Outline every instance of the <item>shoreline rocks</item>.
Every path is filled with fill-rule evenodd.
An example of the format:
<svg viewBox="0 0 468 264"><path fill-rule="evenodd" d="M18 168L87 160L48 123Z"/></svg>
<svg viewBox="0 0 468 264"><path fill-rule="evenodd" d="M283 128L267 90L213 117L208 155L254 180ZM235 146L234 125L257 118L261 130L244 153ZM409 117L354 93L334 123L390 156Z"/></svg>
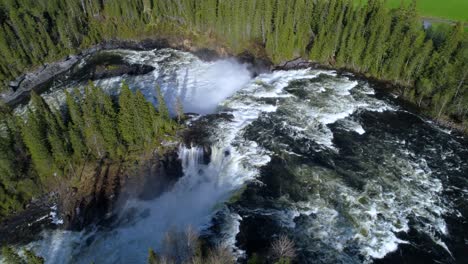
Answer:
<svg viewBox="0 0 468 264"><path fill-rule="evenodd" d="M54 193L50 193L42 196L31 202L25 210L9 217L0 222L0 246L7 244L14 244L26 242L37 239L40 232L45 228L53 229L57 227L53 219L57 212L53 209L56 209L57 195Z"/></svg>
<svg viewBox="0 0 468 264"><path fill-rule="evenodd" d="M104 160L95 168L94 173L86 176L81 182L80 187L73 187L66 184L58 187L57 191L46 194L29 204L25 210L4 219L0 223L0 246L16 244L24 245L40 238L41 231L45 229L59 229L79 231L88 226L98 223L104 226L112 225L117 219L116 215L119 207L129 199L134 198L150 200L155 198L172 187L177 180L183 176L182 166L176 147L162 154L155 153L148 159L144 159L133 162L124 162L114 163Z"/></svg>
<svg viewBox="0 0 468 264"><path fill-rule="evenodd" d="M141 41L123 40L110 40L81 51L75 55L68 55L65 59L49 64L45 64L34 70L21 75L14 80L9 81L10 90L0 94L0 100L9 106L14 107L28 100L32 91L40 93L50 84L55 81L58 81L83 59L101 51L117 49L147 50L167 48L172 48L192 52L196 55L205 60L214 60L226 55L225 52L212 50L205 48L194 48L191 43L170 41L166 39L146 39ZM123 63L115 68L111 69L102 68L96 69L90 80L111 77L124 74L134 75L147 73L153 70L150 66L137 64L133 65Z"/></svg>

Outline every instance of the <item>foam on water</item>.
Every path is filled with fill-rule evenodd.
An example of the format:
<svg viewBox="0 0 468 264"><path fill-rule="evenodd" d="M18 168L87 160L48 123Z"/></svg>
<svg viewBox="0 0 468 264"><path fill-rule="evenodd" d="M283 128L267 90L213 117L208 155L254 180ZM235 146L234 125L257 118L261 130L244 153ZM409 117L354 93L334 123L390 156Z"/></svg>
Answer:
<svg viewBox="0 0 468 264"><path fill-rule="evenodd" d="M435 242L448 250L440 237L448 235L446 226L443 216L451 210L441 198L443 187L441 181L432 175L426 161L404 148L404 142L400 148L389 150L384 156L385 163L382 168L375 171L379 174L368 180L363 190L358 190L338 178L330 178L324 175L333 175L332 171L322 174L319 168L310 169L311 177L318 179L317 185L321 190L316 196L312 196L307 204L297 204L295 208L285 209L281 211L259 208L249 213L270 216L277 219L286 227L290 229L298 228L297 234L308 242L300 245L312 251L316 250L325 251L330 248L330 256L347 249L354 248L368 262L380 258L397 249L398 245L409 242L397 238L397 232L408 232L410 219L414 219L417 225L412 227L432 237ZM244 116L238 123L257 117L266 119L273 118L275 126L279 126L293 139L305 138L319 144L325 149L337 150L333 144L333 134L328 125L337 124L343 129L356 132L360 135L366 133L360 123L350 116L361 111L395 111L397 108L373 97L373 93L367 84L363 84L325 72L307 70L276 72L271 75L260 76L247 88L242 90L223 104L227 109L235 109L235 117ZM294 219L302 215L312 216L312 224L297 226ZM332 78L323 78L316 82L307 82L325 74ZM307 94L302 94L296 89L306 90ZM294 153L285 146L285 153ZM360 262L357 254L352 260ZM276 98L276 101L268 100L268 105L266 98ZM342 208L337 212L336 203Z"/></svg>
<svg viewBox="0 0 468 264"><path fill-rule="evenodd" d="M450 252L441 238L448 235L443 215L450 211L440 197L443 188L440 181L432 175L424 160L416 161L402 150L401 157L392 156L385 162L393 165L376 178L369 181L361 191L349 186L337 175L333 177L334 173L319 167L302 170L301 175L307 175L311 185L316 186L308 202L298 202L292 207L289 221L293 224L297 217L302 216L309 217L310 221L294 226L296 235L300 241L300 246L311 252L318 250L321 255L330 255L325 263L337 261L344 256L343 249L356 249L364 258L365 262L370 262L374 259L382 258L397 249L398 245L407 242L398 238L396 234L400 232L408 232L410 219L416 220L416 229L427 234L439 245ZM352 261L360 262L357 258Z"/></svg>
<svg viewBox="0 0 468 264"><path fill-rule="evenodd" d="M99 54L118 55L130 63L137 63L152 66L155 70L147 74L135 76L121 76L95 80L95 85L114 95L119 94L122 81L125 80L132 90L140 90L150 102L157 104L155 86L159 85L171 113L175 112L177 100L180 100L183 104L185 112L207 114L215 112L218 104L244 86L251 78L247 65L239 63L234 59L223 59L211 62L203 61L190 53L169 49L143 51L121 50L104 51ZM57 108L66 101L64 90L70 91L75 88L83 90L83 83L72 83L64 86L52 87L51 90L42 94L43 98L51 105ZM16 113L25 113L26 107L17 107Z"/></svg>
<svg viewBox="0 0 468 264"><path fill-rule="evenodd" d="M98 263L143 263L146 258L146 250L149 246L159 251L164 234L171 229L184 230L190 226L194 227L200 231L207 227L217 206L228 199L232 191L237 189L245 181L248 174L243 173L238 159L242 157L238 155L226 155L227 148L212 147L210 164L203 164L203 150L197 147L189 148L181 147L179 153L183 165L184 175L176 184L172 190L163 194L155 200L145 201L134 199L128 200L119 213L119 226L110 230L86 230L82 232L72 232L60 230L43 232L43 239L30 245L38 254L46 257L48 263L62 263L66 262L87 263L94 261Z"/></svg>
<svg viewBox="0 0 468 264"><path fill-rule="evenodd" d="M139 263L145 261L148 246L158 250L165 232L173 228L182 229L192 226L201 232L208 228L215 213L225 211L227 221L216 242L230 245L240 257L246 252L234 247L243 217L222 206L235 191L258 176L261 167L268 164L275 153L264 145L275 144L275 136L271 135L266 142L246 138L247 130L259 120L273 120L271 130L275 129L309 148L308 144L318 144L318 151L340 153L334 142L333 126L365 136L366 132L356 115L363 111L383 112L397 110L393 106L375 98L373 90L366 84L332 72L307 69L275 72L260 75L252 80L245 66L230 60L203 62L188 53L171 50L155 51L118 51L127 61L151 65L157 69L147 75L125 78L132 88L141 90L147 98L154 101L154 86L157 81L161 85L165 98L173 104L176 97L182 98L186 110L204 114L216 111L228 114L233 118L215 120L210 126L211 155L209 164L204 163L204 150L198 147L180 147L179 156L182 161L184 175L172 189L152 201L129 200L118 214L119 225L111 230L99 228L75 232L57 230L43 232L43 239L28 245L51 263L77 262L82 263ZM254 209L249 213L265 215L277 219L280 225L295 233L299 244L305 251L320 251L334 260L349 262L370 262L397 249L399 244L408 242L397 238L397 232L409 232L411 220L415 220L417 230L429 235L442 247L448 249L441 238L449 233L443 217L450 210L439 196L444 189L440 180L434 177L426 161L404 148L405 142L396 142L398 151L382 153L383 164L375 164L367 169L376 174L359 189L349 185L331 168L298 166L295 173L307 176L311 191L309 200L290 204L282 209ZM115 92L122 79L118 77L99 81L98 85ZM287 145L278 145L286 155L304 156ZM50 100L61 100L61 91L53 91L44 96ZM356 256L349 256L349 251L357 252ZM309 219L303 223L298 220L304 217Z"/></svg>

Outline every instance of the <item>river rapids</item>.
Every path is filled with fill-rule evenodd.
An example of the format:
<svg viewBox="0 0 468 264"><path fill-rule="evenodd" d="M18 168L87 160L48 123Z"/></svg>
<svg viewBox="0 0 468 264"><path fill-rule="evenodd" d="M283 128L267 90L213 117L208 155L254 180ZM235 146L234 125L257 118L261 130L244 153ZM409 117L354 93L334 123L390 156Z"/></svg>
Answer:
<svg viewBox="0 0 468 264"><path fill-rule="evenodd" d="M196 228L208 241L228 245L241 262L254 252L266 252L271 242L283 233L296 242L298 263L462 263L468 259L468 205L468 143L466 139L441 128L401 106L394 97L383 93L372 84L351 75L326 70L306 69L269 72L253 77L247 66L232 59L205 62L189 53L168 49L148 51L113 50L107 53L117 54L129 62L153 66L156 70L140 76L120 76L96 81L96 85L114 94L118 94L121 81L125 80L133 90L140 89L147 98L156 104L154 86L159 83L171 110L179 97L186 111L198 114L188 122L189 127L204 121L205 141L210 143L210 152L200 145L180 146L179 153L185 175L169 190L153 200L128 199L115 213L117 220L110 227L93 226L78 232L59 230L43 230L40 240L25 245L45 258L47 263L145 263L149 247L159 250L165 233L171 229ZM52 104L60 105L64 98L64 90L81 84L67 83L52 88L42 96Z"/></svg>

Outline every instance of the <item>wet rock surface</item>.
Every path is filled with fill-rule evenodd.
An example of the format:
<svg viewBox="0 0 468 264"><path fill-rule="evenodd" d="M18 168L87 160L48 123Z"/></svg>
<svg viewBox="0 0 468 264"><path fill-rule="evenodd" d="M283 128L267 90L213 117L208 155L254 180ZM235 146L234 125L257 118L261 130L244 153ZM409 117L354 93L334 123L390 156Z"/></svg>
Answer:
<svg viewBox="0 0 468 264"><path fill-rule="evenodd" d="M183 174L181 164L176 150L172 150L162 155L155 155L152 159L142 162L137 162L129 168L124 169L121 164L110 164L104 161L96 168L95 173L81 189L74 187L69 187L59 192L46 195L35 201L31 202L25 210L4 220L0 224L0 246L6 244L24 244L38 239L42 230L63 229L77 231L94 224L105 226L113 225L114 213L116 213L121 202L136 196L140 199L154 199L173 185Z"/></svg>
<svg viewBox="0 0 468 264"><path fill-rule="evenodd" d="M11 244L15 244L29 241L38 238L39 233L44 229L53 229L57 227L57 225L53 223L53 216L54 212L53 208L56 203L57 197L54 193L49 195L46 195L30 203L24 211L5 219L0 224L0 245Z"/></svg>
<svg viewBox="0 0 468 264"><path fill-rule="evenodd" d="M121 202L133 197L137 197L140 199L153 199L158 196L173 185L182 175L182 167L177 155L177 151L172 150L162 155L155 154L151 159L141 161L137 161L133 164L106 164L104 161L96 170L96 174L92 177L88 187L92 189L88 193L82 194L77 190L69 189L61 198L61 214L64 220L63 228L71 230L81 230L89 225L98 223L106 225L112 221L114 213L118 212L118 208Z"/></svg>

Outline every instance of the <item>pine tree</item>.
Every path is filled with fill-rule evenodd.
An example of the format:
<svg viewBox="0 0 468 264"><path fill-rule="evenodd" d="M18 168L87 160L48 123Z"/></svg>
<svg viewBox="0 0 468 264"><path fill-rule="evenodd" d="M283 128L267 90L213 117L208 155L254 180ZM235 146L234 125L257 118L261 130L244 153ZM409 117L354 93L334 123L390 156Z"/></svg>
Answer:
<svg viewBox="0 0 468 264"><path fill-rule="evenodd" d="M12 248L5 246L2 249L2 255L6 264L22 264L23 262L21 258Z"/></svg>
<svg viewBox="0 0 468 264"><path fill-rule="evenodd" d="M25 250L24 253L25 253L26 261L27 264L44 264L45 262L44 258L37 256L33 251L29 250Z"/></svg>
<svg viewBox="0 0 468 264"><path fill-rule="evenodd" d="M99 127L99 121L96 106L97 101L99 100L95 94L96 89L93 84L89 84L85 89L85 99L82 106L84 125L82 129L85 142L86 145L95 158L101 159L106 156L106 151L104 139Z"/></svg>
<svg viewBox="0 0 468 264"><path fill-rule="evenodd" d="M169 119L170 117L168 108L166 104L159 85L156 85L156 96L158 104L158 111L161 118L165 119Z"/></svg>
<svg viewBox="0 0 468 264"><path fill-rule="evenodd" d="M146 147L150 147L153 139L153 137L151 111L153 107L145 98L143 94L139 90L135 93L134 108L137 112L135 116L137 117L137 122L136 127L139 127L139 145Z"/></svg>
<svg viewBox="0 0 468 264"><path fill-rule="evenodd" d="M119 98L119 110L118 119L119 131L123 139L127 145L132 145L136 143L136 129L140 129L135 123L134 110L134 97L127 84L123 82L122 86L121 91Z"/></svg>
<svg viewBox="0 0 468 264"><path fill-rule="evenodd" d="M183 103L180 97L178 95L176 102L176 107L175 111L177 115L177 119L179 123L185 118L184 113Z"/></svg>
<svg viewBox="0 0 468 264"><path fill-rule="evenodd" d="M43 181L52 176L55 171L52 155L47 139L47 124L45 121L45 116L47 111L47 107L41 97L34 93L32 93L31 98L33 109L29 110L28 120L26 122L22 127L22 133L24 141L31 155L32 160L36 170Z"/></svg>

